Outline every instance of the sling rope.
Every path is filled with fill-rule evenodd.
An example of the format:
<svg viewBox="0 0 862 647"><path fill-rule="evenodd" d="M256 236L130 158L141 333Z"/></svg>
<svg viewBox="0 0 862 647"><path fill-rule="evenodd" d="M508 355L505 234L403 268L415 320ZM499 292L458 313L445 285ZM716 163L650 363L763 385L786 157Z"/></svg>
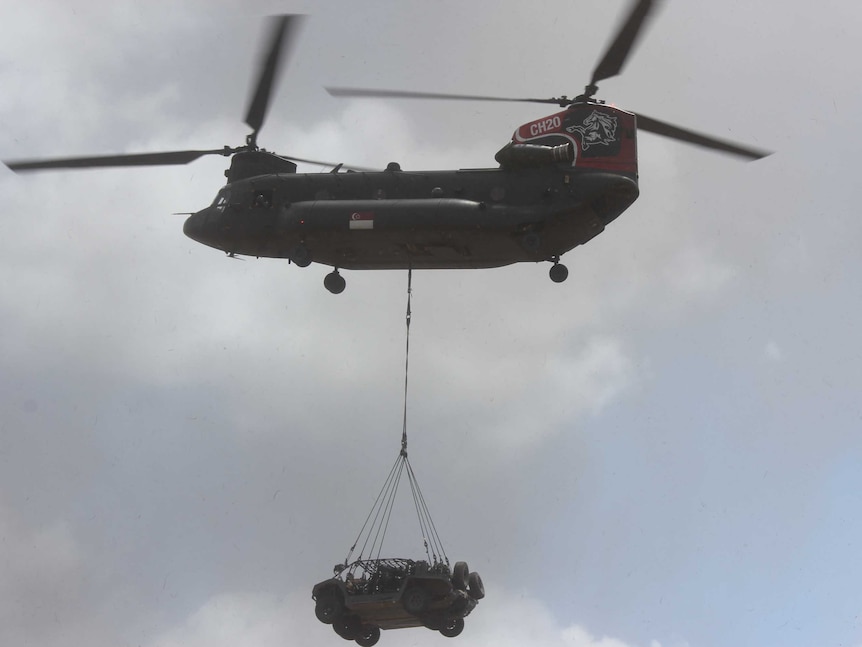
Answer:
<svg viewBox="0 0 862 647"><path fill-rule="evenodd" d="M399 483L405 468L410 486L414 505L416 510L426 555L430 563L449 563L440 538L420 489L407 453L407 408L409 365L409 338L411 318L412 268L408 268L408 274L404 395L404 402L401 450L384 483L354 543L350 549L344 563L345 567L349 564L352 554L364 536L357 560L362 561L363 557L379 560L385 536L388 529Z"/></svg>
<svg viewBox="0 0 862 647"><path fill-rule="evenodd" d="M408 267L408 274L407 304L406 317L406 339L405 362L404 397L402 440L401 442L402 446L401 452L406 458L407 442L407 406L408 386L409 364L409 339L411 318L412 274L412 267Z"/></svg>

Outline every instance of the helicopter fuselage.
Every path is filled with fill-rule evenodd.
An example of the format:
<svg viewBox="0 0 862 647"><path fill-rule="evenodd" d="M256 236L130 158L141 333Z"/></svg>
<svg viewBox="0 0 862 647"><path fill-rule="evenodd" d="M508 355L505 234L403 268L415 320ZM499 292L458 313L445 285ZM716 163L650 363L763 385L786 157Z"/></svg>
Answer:
<svg viewBox="0 0 862 647"><path fill-rule="evenodd" d="M297 174L293 163L263 151L236 154L227 175L229 180L212 205L188 217L183 231L194 240L233 255L286 258L304 266L313 261L342 269L441 269L497 267L519 262L557 261L564 253L594 237L634 202L638 195L634 115L609 106L588 102L519 127L510 143L497 154L501 168L419 172L403 171L393 162L386 171Z"/></svg>
<svg viewBox="0 0 862 647"><path fill-rule="evenodd" d="M377 269L490 268L519 262L551 260L594 237L635 200L638 194L636 179L617 173L580 171L557 167L508 171L499 169L419 172L390 171L370 173L263 175L234 182L223 188L213 205L189 217L183 229L190 238L230 254L291 259L304 266L309 260L342 269Z"/></svg>

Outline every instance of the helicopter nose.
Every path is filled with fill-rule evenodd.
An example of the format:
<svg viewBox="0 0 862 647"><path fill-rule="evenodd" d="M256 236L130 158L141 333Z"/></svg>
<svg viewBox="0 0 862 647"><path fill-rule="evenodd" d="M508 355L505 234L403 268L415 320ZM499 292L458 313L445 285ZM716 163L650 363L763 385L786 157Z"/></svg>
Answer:
<svg viewBox="0 0 862 647"><path fill-rule="evenodd" d="M193 214L187 218L183 226L183 233L188 237L198 242L202 242L201 239L203 233L206 217L206 209Z"/></svg>

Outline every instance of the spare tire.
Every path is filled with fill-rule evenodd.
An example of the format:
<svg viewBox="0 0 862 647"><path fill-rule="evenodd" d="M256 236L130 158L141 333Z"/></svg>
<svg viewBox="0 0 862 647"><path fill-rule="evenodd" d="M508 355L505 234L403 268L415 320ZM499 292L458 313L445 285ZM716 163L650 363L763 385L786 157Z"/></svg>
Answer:
<svg viewBox="0 0 862 647"><path fill-rule="evenodd" d="M425 590L417 586L412 586L402 593L402 604L404 609L409 613L415 615L419 615L424 611L428 601L428 595Z"/></svg>
<svg viewBox="0 0 862 647"><path fill-rule="evenodd" d="M455 563L452 576L452 583L455 588L461 590L466 590L468 585L469 569L468 564L462 560Z"/></svg>
<svg viewBox="0 0 862 647"><path fill-rule="evenodd" d="M471 572L468 579L469 594L472 598L478 601L485 597L485 592L482 580L478 572Z"/></svg>

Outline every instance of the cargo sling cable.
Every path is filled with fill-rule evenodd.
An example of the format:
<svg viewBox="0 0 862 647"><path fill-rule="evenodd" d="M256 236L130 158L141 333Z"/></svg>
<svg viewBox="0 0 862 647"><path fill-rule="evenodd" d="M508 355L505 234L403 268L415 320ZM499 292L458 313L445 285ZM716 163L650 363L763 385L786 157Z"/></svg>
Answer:
<svg viewBox="0 0 862 647"><path fill-rule="evenodd" d="M400 452L374 504L344 562L345 566L351 563L351 557L358 544L362 542L357 561L367 558L379 560L386 532L388 528L397 491L402 475L406 471L418 519L426 555L430 564L450 564L448 560L412 467L409 461L407 450L407 409L409 362L409 339L411 318L412 268L408 272L404 398L403 422Z"/></svg>

